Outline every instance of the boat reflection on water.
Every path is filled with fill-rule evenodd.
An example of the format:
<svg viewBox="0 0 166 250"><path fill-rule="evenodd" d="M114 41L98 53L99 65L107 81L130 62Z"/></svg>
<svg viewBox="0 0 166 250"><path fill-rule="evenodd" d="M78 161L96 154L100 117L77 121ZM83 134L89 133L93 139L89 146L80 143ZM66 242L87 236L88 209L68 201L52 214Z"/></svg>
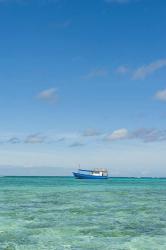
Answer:
<svg viewBox="0 0 166 250"><path fill-rule="evenodd" d="M74 177L80 179L108 179L108 170L106 169L100 168L96 168L92 170L78 169L78 172L73 172Z"/></svg>

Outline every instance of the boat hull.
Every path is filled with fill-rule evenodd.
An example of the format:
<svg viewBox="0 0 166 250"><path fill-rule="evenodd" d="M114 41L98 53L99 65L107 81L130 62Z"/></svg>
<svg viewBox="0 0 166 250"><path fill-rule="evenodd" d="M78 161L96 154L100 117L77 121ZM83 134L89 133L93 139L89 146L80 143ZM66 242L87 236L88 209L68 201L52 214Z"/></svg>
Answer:
<svg viewBox="0 0 166 250"><path fill-rule="evenodd" d="M85 174L84 174L73 172L74 177L80 179L108 179L108 176L96 176Z"/></svg>

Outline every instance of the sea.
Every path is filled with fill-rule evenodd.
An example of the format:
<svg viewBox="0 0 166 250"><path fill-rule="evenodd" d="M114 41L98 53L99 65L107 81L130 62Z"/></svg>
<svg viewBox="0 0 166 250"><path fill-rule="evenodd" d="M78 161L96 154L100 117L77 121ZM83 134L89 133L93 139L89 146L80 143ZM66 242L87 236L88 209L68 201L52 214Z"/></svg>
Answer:
<svg viewBox="0 0 166 250"><path fill-rule="evenodd" d="M166 179L154 178L111 178L107 180L79 180L72 177L0 177L0 250L166 250Z"/></svg>

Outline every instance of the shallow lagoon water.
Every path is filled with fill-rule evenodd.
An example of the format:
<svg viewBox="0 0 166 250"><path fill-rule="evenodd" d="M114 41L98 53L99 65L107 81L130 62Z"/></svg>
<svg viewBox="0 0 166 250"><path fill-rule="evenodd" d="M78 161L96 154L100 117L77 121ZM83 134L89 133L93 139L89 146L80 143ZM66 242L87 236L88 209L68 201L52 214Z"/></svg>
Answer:
<svg viewBox="0 0 166 250"><path fill-rule="evenodd" d="M166 179L155 179L145 178L141 179L127 178L112 178L108 180L77 180L71 177L0 177L0 250L95 250L101 249L108 250L166 250Z"/></svg>

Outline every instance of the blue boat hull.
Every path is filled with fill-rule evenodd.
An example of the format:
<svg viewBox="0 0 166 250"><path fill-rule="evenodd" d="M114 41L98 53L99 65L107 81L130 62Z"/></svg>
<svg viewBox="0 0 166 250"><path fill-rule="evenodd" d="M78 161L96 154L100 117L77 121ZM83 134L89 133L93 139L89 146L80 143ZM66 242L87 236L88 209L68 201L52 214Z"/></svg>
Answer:
<svg viewBox="0 0 166 250"><path fill-rule="evenodd" d="M108 176L96 176L85 174L84 174L73 172L74 177L80 179L108 179Z"/></svg>

